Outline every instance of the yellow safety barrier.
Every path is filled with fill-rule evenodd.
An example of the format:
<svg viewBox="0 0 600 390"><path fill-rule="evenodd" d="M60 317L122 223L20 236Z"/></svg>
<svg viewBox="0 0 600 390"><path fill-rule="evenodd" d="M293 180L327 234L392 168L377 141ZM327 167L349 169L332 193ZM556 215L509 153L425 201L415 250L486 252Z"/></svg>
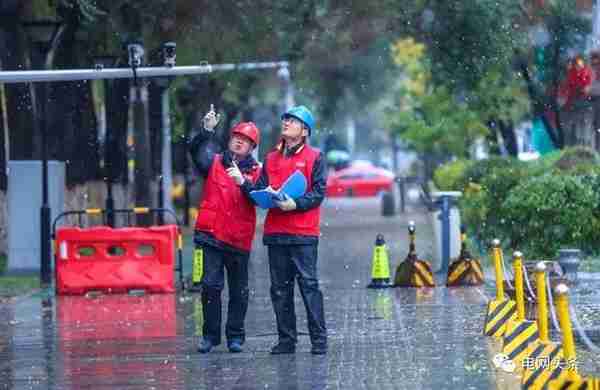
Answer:
<svg viewBox="0 0 600 390"><path fill-rule="evenodd" d="M376 238L372 259L372 269L371 273L372 277L371 283L366 287L371 288L385 288L392 287L390 282L389 258L383 234L378 234Z"/></svg>
<svg viewBox="0 0 600 390"><path fill-rule="evenodd" d="M414 221L410 221L408 228L410 244L409 245L409 252L405 260L397 266L394 281L394 286L399 287L433 287L436 285L430 263L417 257L415 246L415 236L416 230Z"/></svg>
<svg viewBox="0 0 600 390"><path fill-rule="evenodd" d="M495 239L492 244L492 257L494 264L496 288L496 295L495 299L489 302L487 307L487 311L484 328L484 335L491 336L497 338L501 338L504 334L507 322L516 316L516 303L512 300L506 297L504 291L504 284L503 269L502 254L499 240Z"/></svg>
<svg viewBox="0 0 600 390"><path fill-rule="evenodd" d="M461 249L459 257L451 264L448 269L446 286L450 287L463 286L478 286L484 284L484 276L480 261L472 257L472 256L466 247L466 235L465 228L461 226Z"/></svg>
<svg viewBox="0 0 600 390"><path fill-rule="evenodd" d="M560 363L563 358L563 350L559 344L552 343L549 336L547 288L546 281L546 267L544 262L539 262L536 266L535 274L536 278L537 302L537 319L539 334L539 340L528 347L527 357L523 361L523 373L521 382L523 390L533 390L542 389L556 373L555 372Z"/></svg>
<svg viewBox="0 0 600 390"><path fill-rule="evenodd" d="M502 339L503 343L502 351L515 365L517 370L522 370L523 366L523 359L527 357L528 347L539 339L539 333L537 323L526 319L525 312L523 266L522 252L514 252L514 259L513 263L515 280L515 289L517 317L507 322L505 332Z"/></svg>
<svg viewBox="0 0 600 390"><path fill-rule="evenodd" d="M600 390L600 378L581 378L574 380L567 379L561 380L555 380L551 382L551 386L549 386L549 389L574 390Z"/></svg>
<svg viewBox="0 0 600 390"><path fill-rule="evenodd" d="M568 288L565 284L560 284L556 287L557 301L557 307L563 342L564 358L561 362L557 378L549 382L548 389L577 389L600 390L600 378L590 377L582 377L578 374L577 365L577 358L569 310Z"/></svg>
<svg viewBox="0 0 600 390"><path fill-rule="evenodd" d="M548 389L580 388L578 385L586 386L588 381L580 376L577 371L577 358L575 345L569 311L569 299L568 297L569 289L566 285L561 283L554 289L557 296L556 303L562 336L562 348L565 356L558 363L557 367L554 367L554 371L548 383ZM592 386L594 381L590 378Z"/></svg>

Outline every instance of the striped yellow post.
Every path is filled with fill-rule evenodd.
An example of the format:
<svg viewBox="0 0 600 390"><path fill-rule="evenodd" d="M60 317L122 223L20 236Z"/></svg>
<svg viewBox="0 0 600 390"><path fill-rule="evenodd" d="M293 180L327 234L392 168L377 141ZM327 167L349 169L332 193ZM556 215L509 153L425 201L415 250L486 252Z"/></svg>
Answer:
<svg viewBox="0 0 600 390"><path fill-rule="evenodd" d="M500 301L505 299L504 290L503 264L502 259L502 254L500 246L500 241L497 239L493 240L492 256L494 264L495 275L496 293L496 300Z"/></svg>
<svg viewBox="0 0 600 390"><path fill-rule="evenodd" d="M515 290L517 313L516 319L508 322L506 328L503 338L503 347L502 351L515 365L518 371L523 370L523 360L528 356L528 347L540 339L537 324L535 321L526 320L525 314L523 266L522 253L518 251L514 253L514 261L513 261L515 280Z"/></svg>
<svg viewBox="0 0 600 390"><path fill-rule="evenodd" d="M525 310L523 274L523 266L522 253L518 251L514 252L513 268L514 276L515 292L515 296L517 308L517 316L516 320L521 321L525 320Z"/></svg>
<svg viewBox="0 0 600 390"><path fill-rule="evenodd" d="M569 288L564 284L560 284L556 287L557 301L557 307L562 336L562 346L566 362L576 362L576 352L572 328L569 312L569 300L568 296ZM576 367L572 369L567 370L567 378L573 380L578 379Z"/></svg>
<svg viewBox="0 0 600 390"><path fill-rule="evenodd" d="M502 254L499 240L495 239L492 243L492 257L494 264L496 283L496 299L489 302L488 304L484 330L484 335L500 338L504 335L507 323L516 316L516 305L514 301L505 297L504 292L504 284L502 260Z"/></svg>
<svg viewBox="0 0 600 390"><path fill-rule="evenodd" d="M600 378L581 378L574 380L568 380L570 379L562 380L556 380L552 382L551 389L570 390L600 390Z"/></svg>
<svg viewBox="0 0 600 390"><path fill-rule="evenodd" d="M430 263L424 260L418 258L415 247L415 234L416 230L414 221L409 221L408 227L409 239L409 252L405 260L401 262L396 269L393 287L433 287L436 285Z"/></svg>
<svg viewBox="0 0 600 390"><path fill-rule="evenodd" d="M542 389L547 385L550 380L559 376L562 370L563 352L559 344L552 343L549 337L548 314L548 303L546 289L546 264L542 261L536 264L536 269L535 273L536 279L537 301L537 319L540 339L528 347L527 357L523 361L522 389L532 390L535 389Z"/></svg>
<svg viewBox="0 0 600 390"><path fill-rule="evenodd" d="M548 321L548 305L546 291L546 267L544 262L538 262L536 265L535 275L536 279L537 301L537 318L540 340L543 343L550 343Z"/></svg>
<svg viewBox="0 0 600 390"><path fill-rule="evenodd" d="M477 286L484 283L484 276L480 261L472 256L467 249L466 244L466 230L464 226L461 226L461 248L459 257L449 265L446 283L447 287L470 286Z"/></svg>
<svg viewBox="0 0 600 390"><path fill-rule="evenodd" d="M561 361L560 372L555 375L556 379L549 382L548 388L553 389L594 389L594 380L585 380L577 373L577 357L569 311L569 299L568 297L569 289L565 284L561 283L554 289L557 296L556 303L562 336L562 348L564 352L564 359Z"/></svg>
<svg viewBox="0 0 600 390"><path fill-rule="evenodd" d="M414 287L434 287L435 283L432 270L428 262L417 260L412 263L413 269L411 277L411 281Z"/></svg>

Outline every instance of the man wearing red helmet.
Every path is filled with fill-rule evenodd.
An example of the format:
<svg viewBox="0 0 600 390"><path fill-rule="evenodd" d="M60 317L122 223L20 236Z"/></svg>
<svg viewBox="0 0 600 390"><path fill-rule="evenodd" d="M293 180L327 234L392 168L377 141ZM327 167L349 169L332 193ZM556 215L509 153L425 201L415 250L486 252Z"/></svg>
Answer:
<svg viewBox="0 0 600 390"><path fill-rule="evenodd" d="M218 140L214 129L220 120L212 105L203 120L204 129L191 141L190 150L195 166L205 179L195 227L194 242L202 257L202 298L204 322L203 327L203 337L198 347L199 352L206 353L221 342L221 292L224 286L224 268L227 269L229 299L226 329L227 346L230 352L241 352L245 340L244 321L248 305L248 262L255 230L256 220L255 207L242 192L239 186L244 181L255 183L260 174L260 167L250 153L259 144L259 130L253 122L241 122L232 128L227 143Z"/></svg>

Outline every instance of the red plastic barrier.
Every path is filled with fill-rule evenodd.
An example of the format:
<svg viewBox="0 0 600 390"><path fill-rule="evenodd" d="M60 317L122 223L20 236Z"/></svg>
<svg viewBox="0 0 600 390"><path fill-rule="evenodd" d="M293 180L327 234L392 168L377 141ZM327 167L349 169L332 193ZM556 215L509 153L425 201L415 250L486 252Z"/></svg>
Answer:
<svg viewBox="0 0 600 390"><path fill-rule="evenodd" d="M178 229L176 225L166 225L144 228L127 227L114 229L104 226L83 229L76 227L64 227L57 229L55 245L56 273L56 294L84 294L89 291L97 290L112 293L126 292L130 290L143 289L148 292L167 293L174 292L174 269L175 251Z"/></svg>

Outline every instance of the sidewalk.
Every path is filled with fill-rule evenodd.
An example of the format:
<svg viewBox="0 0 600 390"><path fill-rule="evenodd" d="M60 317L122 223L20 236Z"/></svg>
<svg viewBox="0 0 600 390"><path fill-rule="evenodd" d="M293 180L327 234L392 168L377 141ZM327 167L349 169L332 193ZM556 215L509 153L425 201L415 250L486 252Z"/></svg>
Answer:
<svg viewBox="0 0 600 390"><path fill-rule="evenodd" d="M330 349L326 356L311 356L303 304L297 292L295 301L300 335L296 355L272 356L268 351L277 339L269 292L269 275L265 248L260 241L262 231L258 232L250 267L250 304L246 323L247 341L242 354L229 354L223 344L207 355L197 354L196 347L203 320L199 295L184 293L172 295L77 297L62 297L41 293L6 304L0 304L0 389L288 389L488 389L496 386L496 375L490 364L492 351L482 333L486 304L486 288L455 288L369 290L364 287L369 283L373 245L378 232L384 235L389 247L392 276L396 266L406 255L408 248L406 228L409 219L417 223L417 252L426 254L432 245L432 232L428 216L419 208L410 209L406 214L385 218L380 216L377 200L328 200L324 208L319 253L321 287L324 294Z"/></svg>

